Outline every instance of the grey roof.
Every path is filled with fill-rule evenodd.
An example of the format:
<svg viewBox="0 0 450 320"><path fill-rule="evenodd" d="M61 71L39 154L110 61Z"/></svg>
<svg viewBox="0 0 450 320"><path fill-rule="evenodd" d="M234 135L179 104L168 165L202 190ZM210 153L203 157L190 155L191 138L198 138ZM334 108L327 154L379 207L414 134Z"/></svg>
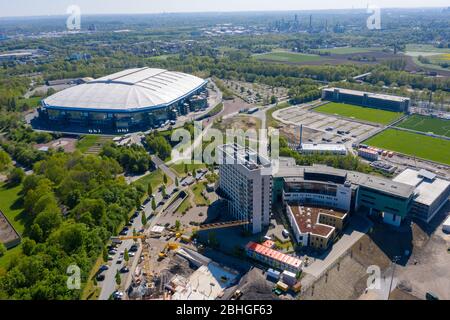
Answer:
<svg viewBox="0 0 450 320"><path fill-rule="evenodd" d="M324 88L323 91L333 92L334 90L338 90L340 93L354 95L358 96L362 96L366 94L368 97L373 98L386 100L390 100L399 102L408 101L410 100L410 98L398 96L376 93L361 91L353 90L349 89L337 88L331 87L333 88Z"/></svg>
<svg viewBox="0 0 450 320"><path fill-rule="evenodd" d="M284 166L280 165L278 172L274 176L275 178L279 177L288 178L295 178L295 177L303 179L305 171L311 172L331 174L342 177L346 177L346 180L353 184L367 188L380 191L392 195L404 198L410 198L414 193L414 187L405 183L395 181L385 178L353 171L349 171L335 168L323 165L303 166Z"/></svg>
<svg viewBox="0 0 450 320"><path fill-rule="evenodd" d="M415 199L416 202L426 205L430 205L444 193L449 191L450 186L450 182L446 180L437 178L429 179L424 177L422 170L418 171L408 168L401 173L392 180L406 184L407 184L414 188L417 195ZM427 176L435 175L431 173L432 174Z"/></svg>
<svg viewBox="0 0 450 320"><path fill-rule="evenodd" d="M144 68L130 69L87 82L87 83L72 87L59 92L43 100L44 107L57 109L64 108L70 108L83 110L88 109L102 111L110 110L113 111L119 110L136 111L143 109L159 106L166 106L171 104L183 97L198 89L205 84L205 80L194 76L183 73L145 67Z"/></svg>

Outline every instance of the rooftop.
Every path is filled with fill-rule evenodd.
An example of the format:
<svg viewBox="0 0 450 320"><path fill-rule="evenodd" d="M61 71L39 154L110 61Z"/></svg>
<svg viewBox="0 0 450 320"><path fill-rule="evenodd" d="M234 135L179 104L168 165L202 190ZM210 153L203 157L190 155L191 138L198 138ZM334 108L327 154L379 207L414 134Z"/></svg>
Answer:
<svg viewBox="0 0 450 320"><path fill-rule="evenodd" d="M414 192L414 187L405 183L398 181L363 173L338 169L324 165L302 166L283 166L281 162L279 169L274 175L274 177L283 177L300 178L304 179L304 173L320 173L339 176L340 177L346 177L346 180L355 185L366 187L366 188L378 190L392 195L404 198L409 198Z"/></svg>
<svg viewBox="0 0 450 320"><path fill-rule="evenodd" d="M299 268L301 266L302 262L300 259L293 257L278 251L265 246L264 245L253 242L249 242L246 247L250 250L254 251L260 254L271 258L272 259L279 261L292 266L295 268Z"/></svg>
<svg viewBox="0 0 450 320"><path fill-rule="evenodd" d="M341 144L302 144L301 146L301 150L316 151L337 151L346 152L347 149L346 149L345 145Z"/></svg>
<svg viewBox="0 0 450 320"><path fill-rule="evenodd" d="M329 237L335 228L332 226L320 223L319 220L321 214L330 215L342 219L346 216L347 213L339 210L316 207L293 205L293 204L288 206L291 210L301 233L309 233L320 236L325 237Z"/></svg>
<svg viewBox="0 0 450 320"><path fill-rule="evenodd" d="M121 110L134 111L144 109L167 106L190 94L205 84L205 80L194 76L183 73L145 67L143 68L129 69L76 86L61 91L43 100L44 106L51 109L61 109L68 108L80 110L92 109L100 111L116 111Z"/></svg>
<svg viewBox="0 0 450 320"><path fill-rule="evenodd" d="M392 180L409 185L415 188L416 195L415 201L421 203L425 205L430 205L444 192L448 189L450 185L449 181L437 178L433 173L428 172L424 172L425 170L418 171L410 168L407 168Z"/></svg>
<svg viewBox="0 0 450 320"><path fill-rule="evenodd" d="M322 90L332 92L335 90L339 90L340 93L362 96L366 94L371 98L396 101L401 102L411 100L409 99L410 98L391 95L376 93L367 92L348 89L338 88L333 87L331 88L325 88Z"/></svg>
<svg viewBox="0 0 450 320"><path fill-rule="evenodd" d="M247 169L251 170L255 170L264 167L270 167L271 162L267 159L251 149L241 146L237 144L226 144L218 147L219 154L223 154L221 156L225 164L240 164L244 165Z"/></svg>

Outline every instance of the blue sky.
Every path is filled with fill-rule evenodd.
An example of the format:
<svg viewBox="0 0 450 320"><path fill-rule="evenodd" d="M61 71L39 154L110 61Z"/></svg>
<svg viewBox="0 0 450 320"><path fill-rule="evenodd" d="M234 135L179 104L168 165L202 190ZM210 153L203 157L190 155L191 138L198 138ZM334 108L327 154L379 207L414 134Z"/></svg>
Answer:
<svg viewBox="0 0 450 320"><path fill-rule="evenodd" d="M148 13L175 12L231 11L295 10L328 9L351 8L365 8L367 4L376 5L380 7L439 7L450 6L449 0L329 0L314 1L306 0L192 0L0 0L0 16L26 16L49 15L65 15L67 7L71 5L78 5L81 9L82 13L89 14Z"/></svg>

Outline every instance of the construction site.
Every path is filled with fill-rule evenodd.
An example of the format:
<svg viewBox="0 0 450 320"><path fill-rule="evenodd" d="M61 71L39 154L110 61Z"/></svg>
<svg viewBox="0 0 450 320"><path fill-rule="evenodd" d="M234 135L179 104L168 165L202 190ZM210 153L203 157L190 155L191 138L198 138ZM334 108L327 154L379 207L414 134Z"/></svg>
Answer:
<svg viewBox="0 0 450 320"><path fill-rule="evenodd" d="M241 275L239 271L218 263L202 254L203 246L197 243L195 237L183 235L183 230L167 229L156 226L146 235L119 237L120 240L135 239L141 243L140 255L133 273L130 286L126 288L128 299L141 300L212 300L222 297L225 289L236 284ZM232 222L213 223L197 227L198 231L213 229L233 227L249 223L244 221L230 221Z"/></svg>

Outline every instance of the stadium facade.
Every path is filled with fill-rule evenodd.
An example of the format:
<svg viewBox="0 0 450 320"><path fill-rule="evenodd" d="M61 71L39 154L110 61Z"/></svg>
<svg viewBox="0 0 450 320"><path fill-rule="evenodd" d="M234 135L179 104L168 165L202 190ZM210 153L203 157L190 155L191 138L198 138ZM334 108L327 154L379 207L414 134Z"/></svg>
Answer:
<svg viewBox="0 0 450 320"><path fill-rule="evenodd" d="M397 112L407 112L410 106L410 99L405 97L396 96L360 91L338 88L324 88L322 91L322 99L335 102L345 103L380 109Z"/></svg>
<svg viewBox="0 0 450 320"><path fill-rule="evenodd" d="M193 111L197 111L207 107L207 93L206 88L207 80L183 73L145 67L143 68L129 69L63 90L43 100L39 109L39 120L50 126L67 128L71 127L90 128L100 128L111 131L122 129L131 130L143 130L154 127L158 127L169 120L174 120L180 115L185 115Z"/></svg>

